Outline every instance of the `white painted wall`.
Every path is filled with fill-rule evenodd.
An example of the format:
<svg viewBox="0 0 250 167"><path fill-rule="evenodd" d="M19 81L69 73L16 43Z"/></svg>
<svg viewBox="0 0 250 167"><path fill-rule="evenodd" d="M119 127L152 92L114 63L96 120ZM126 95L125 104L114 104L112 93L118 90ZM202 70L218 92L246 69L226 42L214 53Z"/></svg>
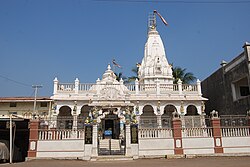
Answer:
<svg viewBox="0 0 250 167"><path fill-rule="evenodd" d="M37 157L44 157L42 158L49 157L55 157L59 158L72 157L83 157L84 155L85 148L84 147L84 140L80 139L81 140L59 140L55 141L51 140L43 141L38 141L37 146Z"/></svg>
<svg viewBox="0 0 250 167"><path fill-rule="evenodd" d="M250 153L250 136L246 137L222 137L222 145L224 149L224 153Z"/></svg>
<svg viewBox="0 0 250 167"><path fill-rule="evenodd" d="M183 146L183 150L184 154L213 154L214 152L214 139L212 138L183 138L182 141Z"/></svg>
<svg viewBox="0 0 250 167"><path fill-rule="evenodd" d="M172 139L161 139L157 138L159 139L140 139L139 142L139 155L140 157L145 156L156 156L161 155L166 156L164 155L174 154L174 140Z"/></svg>

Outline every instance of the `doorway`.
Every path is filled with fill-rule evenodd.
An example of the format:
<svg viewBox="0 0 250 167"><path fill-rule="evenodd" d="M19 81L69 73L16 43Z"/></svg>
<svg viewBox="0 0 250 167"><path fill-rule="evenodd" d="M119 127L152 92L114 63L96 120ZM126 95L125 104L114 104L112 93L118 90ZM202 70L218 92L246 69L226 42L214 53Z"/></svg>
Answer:
<svg viewBox="0 0 250 167"><path fill-rule="evenodd" d="M119 119L118 115L111 113L109 113L102 119L100 125L99 123L98 132L99 135L98 140L98 154L101 155L124 155L125 153L125 132L123 128L124 126L119 125L121 124L120 117Z"/></svg>
<svg viewBox="0 0 250 167"><path fill-rule="evenodd" d="M119 139L120 133L120 120L117 115L111 114L107 115L103 120L102 118L102 124L101 122L102 127L101 127L103 135L102 133L103 140L104 139Z"/></svg>

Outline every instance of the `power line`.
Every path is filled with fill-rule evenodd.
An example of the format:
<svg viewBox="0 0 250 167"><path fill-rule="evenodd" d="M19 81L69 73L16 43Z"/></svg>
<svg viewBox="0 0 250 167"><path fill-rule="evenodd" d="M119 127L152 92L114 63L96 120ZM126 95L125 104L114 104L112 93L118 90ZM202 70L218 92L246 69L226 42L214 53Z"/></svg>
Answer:
<svg viewBox="0 0 250 167"><path fill-rule="evenodd" d="M0 75L0 78L2 78L17 84L28 87L31 87L31 85L24 83L14 80L2 75Z"/></svg>
<svg viewBox="0 0 250 167"><path fill-rule="evenodd" d="M250 0L233 0L231 1L227 0L225 1L221 0L213 1L215 0L211 1L201 1L195 0L197 1L191 0L193 1L176 0L93 0L91 1L102 2L120 2L127 3L125 2L132 3L173 3L178 4L176 3L181 4L239 4L250 3Z"/></svg>

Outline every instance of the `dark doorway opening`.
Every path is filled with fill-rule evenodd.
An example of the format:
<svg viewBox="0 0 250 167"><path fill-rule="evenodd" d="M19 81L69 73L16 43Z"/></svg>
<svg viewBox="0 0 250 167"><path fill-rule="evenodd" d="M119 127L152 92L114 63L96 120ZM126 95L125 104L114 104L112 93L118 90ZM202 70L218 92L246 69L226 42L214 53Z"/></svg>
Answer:
<svg viewBox="0 0 250 167"><path fill-rule="evenodd" d="M13 120L15 126L13 128L12 133L13 131L12 137L13 135L13 150L14 148L13 156L13 160L14 162L18 162L25 161L26 156L27 158L29 143L29 121L30 120L26 119L22 121L15 121ZM5 144L9 150L10 132L10 131L7 125L9 121L7 120L0 120L0 142Z"/></svg>
<svg viewBox="0 0 250 167"><path fill-rule="evenodd" d="M108 114L102 121L102 127L101 127L103 134L103 138L119 139L120 133L120 120L117 115L113 114Z"/></svg>

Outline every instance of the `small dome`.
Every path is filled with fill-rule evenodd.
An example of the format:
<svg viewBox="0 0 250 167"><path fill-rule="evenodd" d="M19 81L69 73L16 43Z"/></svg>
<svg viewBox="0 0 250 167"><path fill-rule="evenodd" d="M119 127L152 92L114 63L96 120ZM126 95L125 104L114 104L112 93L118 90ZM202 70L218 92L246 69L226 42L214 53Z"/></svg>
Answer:
<svg viewBox="0 0 250 167"><path fill-rule="evenodd" d="M115 73L111 70L111 66L109 64L107 68L107 69L104 73L102 79L102 81L110 82L114 83L112 82L116 81L116 77Z"/></svg>

